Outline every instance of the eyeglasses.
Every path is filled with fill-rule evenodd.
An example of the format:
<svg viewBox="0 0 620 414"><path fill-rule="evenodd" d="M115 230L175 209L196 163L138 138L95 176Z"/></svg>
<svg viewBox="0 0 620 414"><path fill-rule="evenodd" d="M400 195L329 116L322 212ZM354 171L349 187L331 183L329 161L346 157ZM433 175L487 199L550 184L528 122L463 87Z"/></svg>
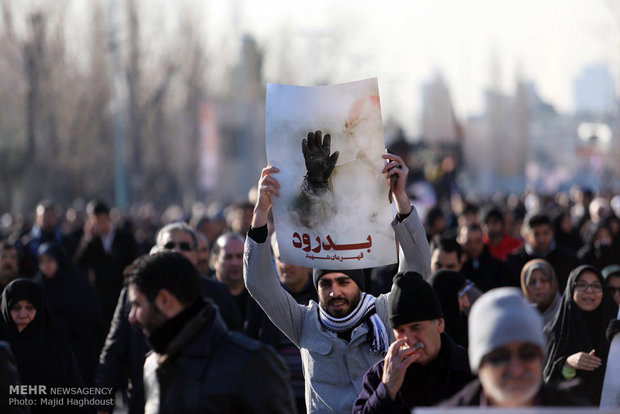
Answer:
<svg viewBox="0 0 620 414"><path fill-rule="evenodd" d="M542 357L542 351L537 347L533 345L526 345L519 348L516 353L511 352L508 348L500 348L495 350L488 354L483 358L483 362L488 363L496 367L505 366L509 364L513 356L516 356L520 361L525 363L530 362Z"/></svg>
<svg viewBox="0 0 620 414"><path fill-rule="evenodd" d="M615 287L609 286L608 289L611 295L614 295L616 293L620 293L620 287Z"/></svg>
<svg viewBox="0 0 620 414"><path fill-rule="evenodd" d="M177 245L181 251L189 251L193 250L192 245L188 242L177 242L169 241L162 247L167 250L174 250Z"/></svg>
<svg viewBox="0 0 620 414"><path fill-rule="evenodd" d="M599 293L603 291L603 286L599 283L589 284L581 281L574 284L575 289L581 292L586 292L590 287L593 292Z"/></svg>
<svg viewBox="0 0 620 414"><path fill-rule="evenodd" d="M469 280L467 280L465 285L462 289L458 291L458 298L460 298L462 297L470 290L475 286L475 284Z"/></svg>

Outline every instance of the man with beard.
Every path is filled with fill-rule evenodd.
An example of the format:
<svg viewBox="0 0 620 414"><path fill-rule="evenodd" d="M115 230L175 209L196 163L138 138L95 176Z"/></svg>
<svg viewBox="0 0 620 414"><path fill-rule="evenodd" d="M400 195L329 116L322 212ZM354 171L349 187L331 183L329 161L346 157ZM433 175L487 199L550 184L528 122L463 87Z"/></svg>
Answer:
<svg viewBox="0 0 620 414"><path fill-rule="evenodd" d="M101 352L96 382L97 387L117 387L120 378L126 384L127 376L129 380L128 395L128 414L140 414L144 412L144 390L142 374L142 368L145 359L145 355L150 349L142 332L128 322L128 316L131 306L128 297L128 290L125 286L120 294L110 329L104 346ZM157 243L153 250L153 254L164 251L173 251L182 255L196 267L197 261L197 247L198 239L193 229L184 223L177 222L168 224L158 231L156 239ZM199 281L201 286L200 290L205 298L209 298L218 306L223 319L229 330L242 330L241 316L226 286L214 280L201 277ZM106 413L111 411L113 407L100 407L99 413Z"/></svg>
<svg viewBox="0 0 620 414"><path fill-rule="evenodd" d="M517 288L497 288L483 295L472 307L469 320L469 360L472 371L478 374L478 378L464 387L461 391L442 405L446 407L463 406L511 408L518 407L584 405L584 401L576 401L568 389L564 390L543 384L543 374L545 342L542 319L536 310L525 301Z"/></svg>
<svg viewBox="0 0 620 414"><path fill-rule="evenodd" d="M294 413L291 387L287 384L286 366L272 349L241 334L228 331L217 309L210 300L203 299L199 274L194 265L178 252L163 252L139 258L125 271L128 284L128 295L131 306L129 321L142 329L153 349L144 363L144 380L146 401L145 413L173 413L206 412L229 413Z"/></svg>
<svg viewBox="0 0 620 414"><path fill-rule="evenodd" d="M307 306L298 304L280 285L274 273L272 253L267 240L267 221L272 196L279 196L280 185L275 176L279 171L277 167L269 166L262 171L258 186L259 194L254 211L252 226L246 239L244 259L244 277L247 288L273 322L301 351L308 412L351 412L353 403L362 389L363 375L370 367L382 359L394 337L391 330L385 329L388 322L387 302L390 294L382 295L376 298L364 292L364 274L361 269L347 270L313 269L313 280L319 299L319 304L313 301ZM393 178L392 192L398 215L391 224L403 253L399 266L399 271L417 272L425 277L430 273L430 250L422 224L405 191L405 186L408 169L400 157L386 153L383 158L389 161L383 169L387 179Z"/></svg>
<svg viewBox="0 0 620 414"><path fill-rule="evenodd" d="M0 294L10 282L18 277L18 251L16 245L7 241L0 243Z"/></svg>

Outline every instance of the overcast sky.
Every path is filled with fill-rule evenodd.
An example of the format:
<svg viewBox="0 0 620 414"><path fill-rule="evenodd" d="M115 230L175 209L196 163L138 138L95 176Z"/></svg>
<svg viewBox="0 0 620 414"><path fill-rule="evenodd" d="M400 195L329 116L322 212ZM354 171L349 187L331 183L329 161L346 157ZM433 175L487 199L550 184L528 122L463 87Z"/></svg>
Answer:
<svg viewBox="0 0 620 414"><path fill-rule="evenodd" d="M573 81L585 64L607 64L615 75L620 72L620 14L615 12L620 4L617 0L523 0L511 1L505 0L331 1L249 0L223 1L213 0L205 3L205 22L212 38L226 39L240 32L252 34L266 52L264 72L267 81L279 82L283 64L296 68L298 82L308 85L318 84L328 73L331 82L344 82L378 76L384 116L392 114L407 125L407 129L416 129L421 97L420 86L440 71L451 90L457 115L461 117L478 114L483 108L482 91L494 82L491 74L495 65L502 90L512 94L517 74L536 83L541 95L561 111L573 111Z"/></svg>

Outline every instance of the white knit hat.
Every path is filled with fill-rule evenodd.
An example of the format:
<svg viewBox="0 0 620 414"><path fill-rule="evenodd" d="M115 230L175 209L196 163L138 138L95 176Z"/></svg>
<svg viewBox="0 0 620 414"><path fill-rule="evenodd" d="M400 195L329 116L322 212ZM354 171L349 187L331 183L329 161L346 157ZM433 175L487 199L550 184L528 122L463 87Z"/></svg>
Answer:
<svg viewBox="0 0 620 414"><path fill-rule="evenodd" d="M468 322L469 328L469 346L468 350L470 365L472 372L477 373L482 357L499 347L514 342L526 342L538 346L545 352L545 343L542 318L537 310L525 301L521 293L517 288L505 287L490 290L479 298L472 307Z"/></svg>

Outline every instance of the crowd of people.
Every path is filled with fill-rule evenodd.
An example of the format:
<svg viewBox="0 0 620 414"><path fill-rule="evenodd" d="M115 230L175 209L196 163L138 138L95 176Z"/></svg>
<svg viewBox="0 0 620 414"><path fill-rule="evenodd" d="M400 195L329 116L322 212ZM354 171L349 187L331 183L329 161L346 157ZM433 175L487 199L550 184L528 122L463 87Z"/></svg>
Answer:
<svg viewBox="0 0 620 414"><path fill-rule="evenodd" d="M279 196L278 168L266 166L251 199L220 209L196 209L188 215L170 208L158 218L152 209L135 209L125 217L102 201L92 201L83 209L64 209L48 200L37 204L32 225L26 220L3 220L0 248L0 366L8 383L57 387L100 387L120 393L130 413L213 412L405 413L418 406L598 406L612 337L620 330L617 319L620 291L620 199L581 190L548 198L535 195L480 201L455 197L453 203L419 211L408 190L408 168L403 158L386 153L383 173L390 181L396 213L392 226L399 248L399 263L381 268L348 270L303 268L282 262L270 211L272 198ZM113 412L113 404L76 407L4 405L2 412Z"/></svg>

